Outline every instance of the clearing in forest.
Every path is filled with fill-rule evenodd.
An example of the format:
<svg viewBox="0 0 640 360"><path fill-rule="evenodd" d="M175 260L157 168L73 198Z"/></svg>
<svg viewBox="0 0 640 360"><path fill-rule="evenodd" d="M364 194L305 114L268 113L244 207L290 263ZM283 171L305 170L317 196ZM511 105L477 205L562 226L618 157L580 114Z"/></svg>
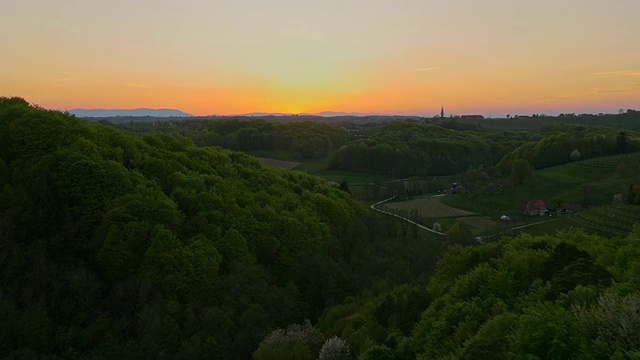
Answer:
<svg viewBox="0 0 640 360"><path fill-rule="evenodd" d="M428 198L414 199L405 201L388 203L381 206L382 209L411 218L416 217L418 222L427 226L431 226L436 221L440 222L444 232L450 226L457 222L465 224L473 233L477 234L495 231L499 228L499 224L495 221L487 217L479 216L472 212L452 207L443 203L441 197L437 198Z"/></svg>
<svg viewBox="0 0 640 360"><path fill-rule="evenodd" d="M384 207L392 210L395 212L407 214L412 214L417 210L417 216L423 218L433 218L454 217L471 216L476 215L472 212L459 209L446 205L441 202L442 198L422 198L420 199L415 199L399 202L394 202L385 204Z"/></svg>
<svg viewBox="0 0 640 360"><path fill-rule="evenodd" d="M256 158L260 163L262 166L270 167L288 169L292 169L296 167L301 163L299 162L288 161L272 159L270 158L256 157Z"/></svg>

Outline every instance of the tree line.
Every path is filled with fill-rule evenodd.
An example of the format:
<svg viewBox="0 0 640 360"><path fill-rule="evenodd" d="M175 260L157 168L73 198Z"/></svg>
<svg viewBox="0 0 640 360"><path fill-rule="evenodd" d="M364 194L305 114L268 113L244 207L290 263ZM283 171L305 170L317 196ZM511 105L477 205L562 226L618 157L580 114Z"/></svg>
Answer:
<svg viewBox="0 0 640 360"><path fill-rule="evenodd" d="M429 125L407 122L386 124L373 134L365 138L351 141L332 155L329 162L330 168L366 171L403 177L414 176L432 176L456 174L478 166L490 167L497 163L503 156L524 142L527 136L525 132L496 132L488 133L473 131L462 131L445 128L437 125Z"/></svg>
<svg viewBox="0 0 640 360"><path fill-rule="evenodd" d="M640 134L633 131L620 131L616 129L607 127L564 124L558 124L541 128L539 133L533 135L527 142L505 155L497 165L500 172L507 176L514 160L526 160L533 168L538 169L566 164L570 162L598 157L609 156L640 151Z"/></svg>
<svg viewBox="0 0 640 360"><path fill-rule="evenodd" d="M485 169L491 175L509 177L515 160L526 161L531 168L538 169L565 164L574 161L640 151L640 134L633 131L623 131L608 127L567 124L557 124L543 127L534 132L526 131L488 131L476 128L462 128L450 125L453 120L436 125L407 122L392 123L380 125L366 137L353 140L332 154L327 166L332 168L388 174L400 177L453 175L480 168Z"/></svg>
<svg viewBox="0 0 640 360"><path fill-rule="evenodd" d="M326 157L347 143L350 138L348 131L340 124L328 124L310 121L290 122L272 122L259 119L255 120L237 118L239 119L209 120L188 120L176 122L133 123L117 125L122 128L139 132L158 132L173 133L191 138L197 146L220 146L231 150L248 151L264 150L269 151L284 151L289 152L297 159L317 159Z"/></svg>

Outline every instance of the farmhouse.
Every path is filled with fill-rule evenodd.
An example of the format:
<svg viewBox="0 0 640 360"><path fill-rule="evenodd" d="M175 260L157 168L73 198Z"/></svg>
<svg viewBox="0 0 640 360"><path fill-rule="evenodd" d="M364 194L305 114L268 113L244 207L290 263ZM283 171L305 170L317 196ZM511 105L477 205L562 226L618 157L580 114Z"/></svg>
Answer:
<svg viewBox="0 0 640 360"><path fill-rule="evenodd" d="M570 213L577 212L581 210L581 206L580 204L572 203L561 203L560 206L560 211L563 213Z"/></svg>
<svg viewBox="0 0 640 360"><path fill-rule="evenodd" d="M548 213L548 209L546 204L541 200L531 200L527 202L525 210L525 214L533 216L543 216L547 214Z"/></svg>

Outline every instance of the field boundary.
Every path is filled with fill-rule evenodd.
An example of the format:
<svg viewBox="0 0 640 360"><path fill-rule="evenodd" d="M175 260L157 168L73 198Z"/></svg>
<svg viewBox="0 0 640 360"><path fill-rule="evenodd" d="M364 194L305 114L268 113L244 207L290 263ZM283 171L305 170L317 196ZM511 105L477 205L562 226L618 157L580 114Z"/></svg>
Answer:
<svg viewBox="0 0 640 360"><path fill-rule="evenodd" d="M438 235L445 236L445 233L436 231L427 227L407 218L400 215L396 214L377 208L378 205L381 205L389 201L395 200L398 196L396 193L393 197L383 200L371 205L370 208L375 211L398 218L418 227L422 229Z"/></svg>

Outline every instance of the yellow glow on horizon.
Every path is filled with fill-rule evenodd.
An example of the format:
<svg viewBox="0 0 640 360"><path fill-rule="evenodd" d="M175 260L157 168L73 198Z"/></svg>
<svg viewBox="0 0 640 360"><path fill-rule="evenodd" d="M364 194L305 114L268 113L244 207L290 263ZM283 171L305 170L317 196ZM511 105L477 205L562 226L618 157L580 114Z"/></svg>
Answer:
<svg viewBox="0 0 640 360"><path fill-rule="evenodd" d="M0 96L18 96L45 107L60 109L85 108L173 108L197 115L267 112L294 113L332 111L437 115L442 105L453 112L495 114L515 110L532 113L607 110L640 107L640 48L635 46L640 35L640 24L633 15L640 12L640 1L620 0L615 5L589 0L579 3L480 2L469 0L445 2L370 0L364 8L360 2L331 0L302 4L293 0L249 1L241 5L195 0L187 8L178 0L92 3L9 0L0 16L0 31L11 35L0 39L3 55L0 59Z"/></svg>

